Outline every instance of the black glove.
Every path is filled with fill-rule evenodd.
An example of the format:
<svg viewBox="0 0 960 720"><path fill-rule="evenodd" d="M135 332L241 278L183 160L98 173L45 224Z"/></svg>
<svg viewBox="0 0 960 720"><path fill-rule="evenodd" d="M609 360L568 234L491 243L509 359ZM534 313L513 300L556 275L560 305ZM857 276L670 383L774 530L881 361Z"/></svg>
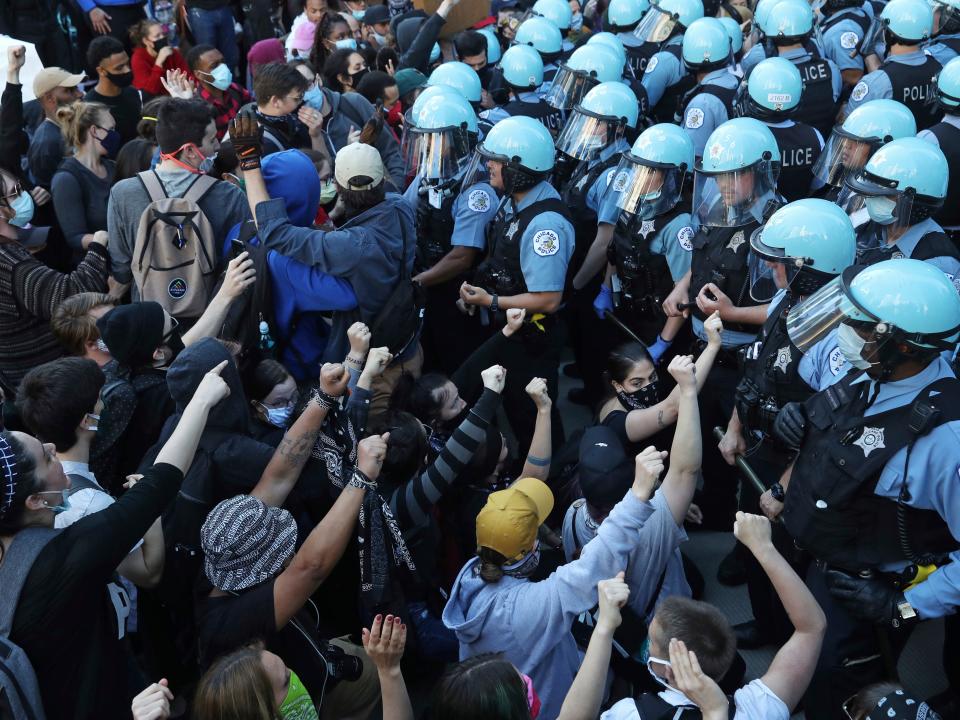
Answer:
<svg viewBox="0 0 960 720"><path fill-rule="evenodd" d="M253 111L245 111L238 114L231 122L229 126L230 139L240 164L241 170L253 170L259 168L262 155L262 145L261 141L262 129Z"/></svg>
<svg viewBox="0 0 960 720"><path fill-rule="evenodd" d="M895 623L899 624L902 620L897 605L905 600L903 594L887 582L873 578L865 578L829 568L826 572L826 584L831 594L850 615L865 621L880 624Z"/></svg>
<svg viewBox="0 0 960 720"><path fill-rule="evenodd" d="M799 449L805 435L807 418L803 405L798 402L789 402L778 413L774 421L772 430L775 437L791 449Z"/></svg>

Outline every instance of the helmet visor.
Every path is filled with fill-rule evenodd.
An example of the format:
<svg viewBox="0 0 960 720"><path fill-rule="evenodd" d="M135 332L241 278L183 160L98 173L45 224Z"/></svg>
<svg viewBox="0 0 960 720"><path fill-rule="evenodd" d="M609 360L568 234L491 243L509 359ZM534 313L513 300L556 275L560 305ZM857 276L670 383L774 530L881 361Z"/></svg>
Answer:
<svg viewBox="0 0 960 720"><path fill-rule="evenodd" d="M598 116L590 113L577 106L567 121L556 142L556 146L559 151L577 160L584 160L594 157L605 147L613 143L622 133L622 127L616 118Z"/></svg>
<svg viewBox="0 0 960 720"><path fill-rule="evenodd" d="M859 268L849 268L844 273L830 281L822 288L791 309L787 317L787 331L791 340L801 352L806 353L818 342L824 338L843 321L876 321L855 307L846 294L845 287Z"/></svg>
<svg viewBox="0 0 960 720"><path fill-rule="evenodd" d="M824 183L836 187L842 187L846 174L859 172L865 165L874 152L879 148L882 142L881 138L860 138L836 126L833 131L825 147L813 169L814 175Z"/></svg>
<svg viewBox="0 0 960 720"><path fill-rule="evenodd" d="M770 302L779 290L790 288L804 262L803 258L788 256L782 248L777 248L766 245L762 240L763 227L754 230L750 239L751 248L748 258L748 267L750 274L750 297L758 303Z"/></svg>
<svg viewBox="0 0 960 720"><path fill-rule="evenodd" d="M555 109L569 110L581 102L584 95L593 87L598 84L596 79L582 72L574 70L563 64L557 72L550 88L545 97L546 102Z"/></svg>
<svg viewBox="0 0 960 720"><path fill-rule="evenodd" d="M493 157L489 154L483 153L480 148L477 148L466 162L466 167L461 185L461 193L473 185L480 182L488 183L490 178L490 174L486 163Z"/></svg>
<svg viewBox="0 0 960 720"><path fill-rule="evenodd" d="M935 34L946 33L952 34L960 31L960 7L956 7L948 4L934 1L933 7L935 22Z"/></svg>
<svg viewBox="0 0 960 720"><path fill-rule="evenodd" d="M468 132L461 128L449 128L425 131L413 128L405 134L404 155L406 169L409 174L419 174L423 179L441 182L456 178L468 163L470 146Z"/></svg>
<svg viewBox="0 0 960 720"><path fill-rule="evenodd" d="M760 162L746 168L718 173L705 173L698 170L695 174L693 201L694 214L702 225L717 227L736 227L755 222L763 222L768 202L776 200L775 183L770 163Z"/></svg>
<svg viewBox="0 0 960 720"><path fill-rule="evenodd" d="M849 214L864 213L873 221L889 230L898 230L905 231L912 223L911 218L913 211L914 197L912 193L899 192L892 183L871 173L864 168L858 172L847 175L844 190L838 198L837 203Z"/></svg>
<svg viewBox="0 0 960 720"><path fill-rule="evenodd" d="M671 165L657 166L643 163L630 153L625 153L619 164L613 180L607 189L604 202L611 198L619 209L631 215L638 215L643 219L651 219L675 207L680 197L683 174L681 170Z"/></svg>
<svg viewBox="0 0 960 720"><path fill-rule="evenodd" d="M673 30L677 26L677 21L673 14L662 10L655 4L651 4L649 9L634 30L634 35L643 42L661 43L669 38Z"/></svg>

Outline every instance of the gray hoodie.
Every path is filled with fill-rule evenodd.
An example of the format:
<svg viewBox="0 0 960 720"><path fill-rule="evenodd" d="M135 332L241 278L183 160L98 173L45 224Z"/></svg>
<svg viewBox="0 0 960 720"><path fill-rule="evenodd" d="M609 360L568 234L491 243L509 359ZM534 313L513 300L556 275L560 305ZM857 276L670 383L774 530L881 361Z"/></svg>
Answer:
<svg viewBox="0 0 960 720"><path fill-rule="evenodd" d="M641 502L629 491L599 528L596 538L587 544L578 560L560 567L545 580L537 582L506 576L496 583L487 583L479 575L479 558L470 560L460 572L443 613L443 623L455 632L460 642L460 660L486 652L502 652L509 661L532 679L542 703L541 717L552 720L558 716L564 699L580 666L581 656L570 630L575 617L597 605L597 583L627 569L630 555L639 540L638 531L655 510L649 502Z"/></svg>

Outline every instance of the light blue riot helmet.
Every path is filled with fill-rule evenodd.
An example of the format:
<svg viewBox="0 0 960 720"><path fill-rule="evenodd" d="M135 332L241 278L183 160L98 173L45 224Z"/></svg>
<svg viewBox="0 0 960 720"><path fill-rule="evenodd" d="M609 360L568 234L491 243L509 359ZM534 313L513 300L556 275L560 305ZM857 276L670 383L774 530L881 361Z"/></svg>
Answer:
<svg viewBox="0 0 960 720"><path fill-rule="evenodd" d="M806 38L813 32L815 17L812 9L806 0L780 0L772 5L759 26L764 35L775 43L792 44L799 42Z"/></svg>
<svg viewBox="0 0 960 720"><path fill-rule="evenodd" d="M556 146L559 151L576 160L586 160L597 154L604 148L623 136L626 127L635 128L640 113L636 97L632 90L622 82L607 82L596 86L587 92L580 104L575 106L557 140Z"/></svg>
<svg viewBox="0 0 960 720"><path fill-rule="evenodd" d="M769 14L775 5L784 0L758 0L754 9L753 26L759 30L761 30Z"/></svg>
<svg viewBox="0 0 960 720"><path fill-rule="evenodd" d="M960 107L960 56L949 61L942 69L935 82L935 95L940 106L949 114L957 114Z"/></svg>
<svg viewBox="0 0 960 720"><path fill-rule="evenodd" d="M693 142L687 133L677 125L662 122L647 129L635 141L630 151L624 153L606 193L613 194L617 206L621 211L644 220L649 220L672 210L680 200L685 179L694 167L695 156Z"/></svg>
<svg viewBox="0 0 960 720"><path fill-rule="evenodd" d="M550 21L560 29L562 34L570 29L572 17L572 11L567 0L537 0L532 7L532 14L543 17Z"/></svg>
<svg viewBox="0 0 960 720"><path fill-rule="evenodd" d="M787 331L794 344L804 353L836 327L839 349L853 366L863 370L876 368L882 381L900 364L909 360L930 360L941 352L954 350L960 331L960 296L953 282L937 267L920 260L902 258L886 260L869 266L851 266L817 292L792 309L787 318Z"/></svg>
<svg viewBox="0 0 960 720"><path fill-rule="evenodd" d="M457 178L464 171L476 144L478 128L476 113L468 101L456 93L435 93L418 107L415 126L409 128L405 134L403 148L407 173L418 175L429 184L444 185Z"/></svg>
<svg viewBox="0 0 960 720"><path fill-rule="evenodd" d="M702 159L697 161L692 209L702 225L728 227L744 225L754 221L763 222L766 216L781 199L776 193L776 183L780 172L781 156L775 138L767 126L754 118L735 118L720 125L708 138Z"/></svg>
<svg viewBox="0 0 960 720"><path fill-rule="evenodd" d="M551 135L544 125L535 119L527 116L511 116L500 121L494 125L477 148L470 166L465 173L464 187L469 187L476 178L488 176L485 167L488 162L493 161L502 163L503 194L511 194L529 189L548 176L554 167L554 148Z"/></svg>
<svg viewBox="0 0 960 720"><path fill-rule="evenodd" d="M931 5L934 12L934 36L960 33L960 0L931 0Z"/></svg>
<svg viewBox="0 0 960 720"><path fill-rule="evenodd" d="M533 90L537 88L543 83L544 75L543 62L539 53L532 47L525 45L514 45L505 52L499 64L500 69L505 82L517 91L522 90Z"/></svg>
<svg viewBox="0 0 960 720"><path fill-rule="evenodd" d="M888 48L892 43L917 44L930 38L933 32L933 11L927 0L890 0L881 12L878 22L879 26L892 41L887 43Z"/></svg>
<svg viewBox="0 0 960 720"><path fill-rule="evenodd" d="M696 20L704 17L704 6L702 0L659 0L651 3L650 8L634 31L634 35L643 42L662 43L674 35L681 34Z"/></svg>
<svg viewBox="0 0 960 720"><path fill-rule="evenodd" d="M617 36L609 32L601 32L590 35L585 45L594 45L599 44L609 48L616 54L621 65L626 65L626 52L622 42Z"/></svg>
<svg viewBox="0 0 960 720"><path fill-rule="evenodd" d="M419 113L429 99L438 96L443 96L464 99L462 94L454 88L448 85L433 85L424 89L417 98L412 107L409 114L409 121L413 126L417 125Z"/></svg>
<svg viewBox="0 0 960 720"><path fill-rule="evenodd" d="M549 91L544 99L554 108L568 110L581 101L585 94L593 87L600 83L618 81L622 78L623 68L615 52L604 45L589 45L585 44L573 52L568 60L561 65L554 78Z"/></svg>
<svg viewBox="0 0 960 720"><path fill-rule="evenodd" d="M949 170L945 155L939 147L915 137L908 137L892 141L875 152L860 171L846 175L844 183L850 191L858 195L872 220L888 228L904 229L927 218L942 206L947 194ZM848 213L858 209L857 205L847 203Z"/></svg>
<svg viewBox="0 0 960 720"><path fill-rule="evenodd" d="M731 17L723 17L718 19L723 25L731 41L731 50L735 59L739 59L741 53L743 48L744 41L742 29L739 23Z"/></svg>
<svg viewBox="0 0 960 720"><path fill-rule="evenodd" d="M649 0L611 0L607 9L605 26L617 32L628 32L635 28L649 8Z"/></svg>
<svg viewBox="0 0 960 720"><path fill-rule="evenodd" d="M709 17L696 20L689 26L684 34L682 44L682 56L684 64L690 72L699 72L717 69L727 66L730 62L732 54L730 38L723 24L716 18Z"/></svg>
<svg viewBox="0 0 960 720"><path fill-rule="evenodd" d="M846 118L842 124L834 127L831 136L813 169L814 175L824 183L836 187L842 187L845 175L861 170L875 151L883 145L899 138L912 137L917 133L916 120L911 110L901 103L890 99L879 99L869 101L855 108Z"/></svg>
<svg viewBox="0 0 960 720"><path fill-rule="evenodd" d="M792 115L800 104L803 88L803 82L798 68L791 62L781 57L772 57L764 60L756 65L746 83L741 86L735 105L736 113L742 117L750 117L770 121L780 121Z"/></svg>
<svg viewBox="0 0 960 720"><path fill-rule="evenodd" d="M531 16L518 26L515 36L515 43L521 45L529 45L535 48L540 54L545 64L551 62L561 54L563 41L561 32L552 22L543 17Z"/></svg>
<svg viewBox="0 0 960 720"><path fill-rule="evenodd" d="M774 212L764 226L755 230L750 239L751 251L748 263L751 275L751 297L758 302L769 302L780 289L787 289L795 296L805 297L814 293L855 262L857 245L855 230L847 214L834 203L822 199L808 198L790 203Z"/></svg>
<svg viewBox="0 0 960 720"><path fill-rule="evenodd" d="M472 103L479 103L481 99L481 82L479 76L473 68L463 62L455 61L441 64L431 74L428 80L428 86L443 85L449 86L460 92L463 97Z"/></svg>
<svg viewBox="0 0 960 720"><path fill-rule="evenodd" d="M477 31L484 35L487 42L487 60L488 66L492 67L499 62L502 56L501 46L498 38L495 32L489 25Z"/></svg>

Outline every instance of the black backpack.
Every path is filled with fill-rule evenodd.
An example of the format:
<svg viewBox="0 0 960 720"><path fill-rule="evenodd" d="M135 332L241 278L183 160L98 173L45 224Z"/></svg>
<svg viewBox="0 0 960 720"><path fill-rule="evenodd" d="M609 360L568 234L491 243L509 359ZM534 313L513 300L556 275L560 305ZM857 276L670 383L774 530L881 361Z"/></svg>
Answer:
<svg viewBox="0 0 960 720"><path fill-rule="evenodd" d="M384 306L370 324L371 338L371 347L387 347L394 357L401 355L419 336L424 320L425 292L421 285L411 279L406 260L407 256L408 240L406 228L401 224L402 245L401 260L401 274L396 286Z"/></svg>

